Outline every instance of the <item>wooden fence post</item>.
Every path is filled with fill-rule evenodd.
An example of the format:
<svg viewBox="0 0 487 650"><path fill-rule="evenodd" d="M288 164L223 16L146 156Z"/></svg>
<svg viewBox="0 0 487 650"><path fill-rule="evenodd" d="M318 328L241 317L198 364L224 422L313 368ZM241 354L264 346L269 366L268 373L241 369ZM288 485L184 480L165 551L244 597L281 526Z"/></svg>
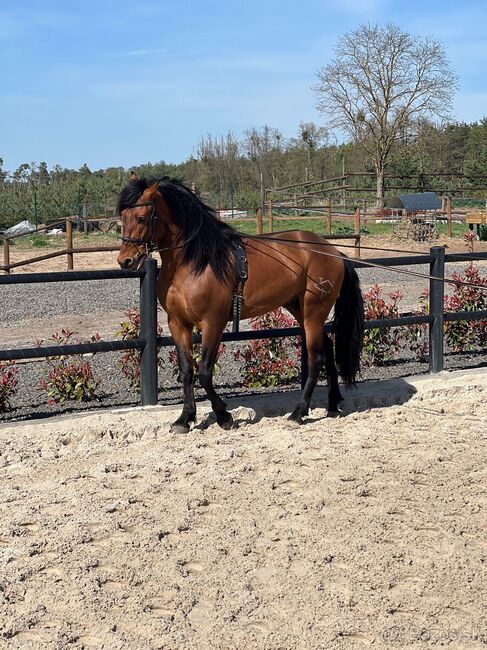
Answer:
<svg viewBox="0 0 487 650"><path fill-rule="evenodd" d="M157 300L156 296L157 262L153 257L144 261L144 274L141 279L140 286L140 337L144 340L145 344L141 354L140 365L140 386L141 402L143 406L157 404L158 397L157 326Z"/></svg>
<svg viewBox="0 0 487 650"><path fill-rule="evenodd" d="M355 248L354 250L356 259L360 257L360 209L357 205L354 212L354 231L356 236L355 241Z"/></svg>
<svg viewBox="0 0 487 650"><path fill-rule="evenodd" d="M256 234L258 235L262 235L263 233L262 211L259 207L256 212Z"/></svg>
<svg viewBox="0 0 487 650"><path fill-rule="evenodd" d="M10 267L9 269L10 261L10 248L9 241L6 237L3 242L3 256L4 260L5 274L9 275L10 273Z"/></svg>
<svg viewBox="0 0 487 650"><path fill-rule="evenodd" d="M327 226L326 224L328 234L332 234L332 213L331 198L328 198L326 202L326 218Z"/></svg>
<svg viewBox="0 0 487 650"><path fill-rule="evenodd" d="M67 257L67 270L73 270L74 266L73 261L73 225L70 219L66 219L66 235Z"/></svg>
<svg viewBox="0 0 487 650"><path fill-rule="evenodd" d="M451 198L449 195L446 199L447 224L447 235L450 239L452 236L452 219L451 202Z"/></svg>
<svg viewBox="0 0 487 650"><path fill-rule="evenodd" d="M273 231L273 207L272 200L270 200L269 203L268 215L269 223L269 232L272 233Z"/></svg>

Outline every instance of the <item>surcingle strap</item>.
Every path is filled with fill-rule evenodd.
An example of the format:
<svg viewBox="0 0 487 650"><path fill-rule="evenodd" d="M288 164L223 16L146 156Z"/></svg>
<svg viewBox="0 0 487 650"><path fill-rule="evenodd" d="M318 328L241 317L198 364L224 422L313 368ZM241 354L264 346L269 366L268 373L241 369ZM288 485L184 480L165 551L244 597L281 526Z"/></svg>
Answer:
<svg viewBox="0 0 487 650"><path fill-rule="evenodd" d="M236 268L236 281L232 301L232 308L231 319L233 321L232 332L239 332L239 326L241 315L243 299L243 289L248 276L248 265L245 247L241 243L236 243L235 246Z"/></svg>

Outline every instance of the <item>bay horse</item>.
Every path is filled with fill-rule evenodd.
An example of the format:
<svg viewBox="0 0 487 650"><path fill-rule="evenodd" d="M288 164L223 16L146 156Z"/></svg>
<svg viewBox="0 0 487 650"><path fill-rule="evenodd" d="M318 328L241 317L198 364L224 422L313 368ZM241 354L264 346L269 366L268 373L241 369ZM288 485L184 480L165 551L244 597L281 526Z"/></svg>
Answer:
<svg viewBox="0 0 487 650"><path fill-rule="evenodd" d="M295 230L256 236L243 234L218 219L215 212L182 182L166 177L150 181L133 175L120 193L117 207L123 221L122 241L117 261L123 269L138 270L151 251L159 251L162 263L157 282L157 296L168 317L168 326L177 350L184 397L183 412L170 428L173 433L187 433L196 419L196 405L194 395L193 327L198 327L202 336L199 380L210 401L218 423L224 429L232 428L233 418L213 387L213 370L223 331L231 317L233 293L236 285L237 251L244 249L248 264L248 276L242 290L241 319L253 318L283 306L296 318L304 333L308 359L308 376L300 401L288 418L301 424L309 411L310 400L324 363L329 391L328 415L337 414L341 399L332 341L324 331L324 324L334 304L335 355L339 373L346 385L354 385L359 369L364 326L363 300L357 274L345 256L322 237L312 232Z"/></svg>

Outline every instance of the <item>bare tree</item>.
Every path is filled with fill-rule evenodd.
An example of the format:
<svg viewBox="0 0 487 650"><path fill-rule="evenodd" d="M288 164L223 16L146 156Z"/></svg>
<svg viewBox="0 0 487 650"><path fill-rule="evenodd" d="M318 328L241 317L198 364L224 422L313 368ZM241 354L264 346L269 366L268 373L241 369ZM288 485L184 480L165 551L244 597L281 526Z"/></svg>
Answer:
<svg viewBox="0 0 487 650"><path fill-rule="evenodd" d="M451 71L443 45L433 38L416 38L399 27L390 23L383 26L372 24L362 25L356 30L341 37L335 49L335 59L317 72L318 81L312 88L317 93L319 111L324 114L328 126L343 131L363 146L374 164L377 176L377 206L383 205L384 175L386 162L394 142L402 136L404 129L420 118L449 118L452 105L452 94L457 85L457 76Z"/></svg>
<svg viewBox="0 0 487 650"><path fill-rule="evenodd" d="M281 165L281 158L284 150L283 148L284 142L283 137L279 130L266 125L260 129L252 128L244 133L243 149L248 158L257 172L257 176L263 175L264 182L274 185L278 185L278 176Z"/></svg>

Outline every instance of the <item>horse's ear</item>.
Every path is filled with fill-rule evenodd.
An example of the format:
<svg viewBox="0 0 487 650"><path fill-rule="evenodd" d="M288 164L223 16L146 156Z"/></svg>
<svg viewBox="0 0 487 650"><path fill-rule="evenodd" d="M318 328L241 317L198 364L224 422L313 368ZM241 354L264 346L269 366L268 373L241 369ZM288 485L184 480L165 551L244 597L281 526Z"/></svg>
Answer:
<svg viewBox="0 0 487 650"><path fill-rule="evenodd" d="M132 170L131 169L130 181L138 181L139 179L136 173Z"/></svg>

